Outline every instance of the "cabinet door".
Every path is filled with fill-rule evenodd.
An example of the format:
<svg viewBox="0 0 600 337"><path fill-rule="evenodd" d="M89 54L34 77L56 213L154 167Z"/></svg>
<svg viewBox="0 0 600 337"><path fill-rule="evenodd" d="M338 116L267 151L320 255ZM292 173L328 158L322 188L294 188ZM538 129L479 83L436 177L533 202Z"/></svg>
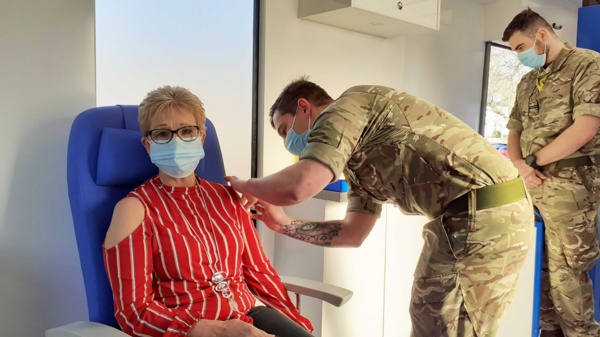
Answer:
<svg viewBox="0 0 600 337"><path fill-rule="evenodd" d="M321 337L377 337L384 336L383 329L385 273L386 221L385 214L382 214L369 235L359 248L332 248L324 250L323 277L324 282L341 286L353 291L353 297L341 307L334 307L330 305L323 304L322 332ZM334 219L342 219L345 215L346 207L345 203L328 203L325 220Z"/></svg>
<svg viewBox="0 0 600 337"><path fill-rule="evenodd" d="M439 18L440 0L356 0L352 0L352 7L354 7L403 21L433 29L439 29Z"/></svg>

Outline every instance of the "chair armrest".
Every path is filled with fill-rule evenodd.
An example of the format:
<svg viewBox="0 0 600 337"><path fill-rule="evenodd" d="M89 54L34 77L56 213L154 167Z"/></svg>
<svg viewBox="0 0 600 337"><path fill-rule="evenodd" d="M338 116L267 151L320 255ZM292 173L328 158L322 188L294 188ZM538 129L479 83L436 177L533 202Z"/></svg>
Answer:
<svg viewBox="0 0 600 337"><path fill-rule="evenodd" d="M334 305L338 307L346 303L352 296L353 292L347 289L329 284L312 280L294 277L284 276L280 276L281 280L288 291L299 294L319 299Z"/></svg>
<svg viewBox="0 0 600 337"><path fill-rule="evenodd" d="M45 337L130 337L130 336L121 331L106 325L94 322L77 322L51 329L45 331Z"/></svg>

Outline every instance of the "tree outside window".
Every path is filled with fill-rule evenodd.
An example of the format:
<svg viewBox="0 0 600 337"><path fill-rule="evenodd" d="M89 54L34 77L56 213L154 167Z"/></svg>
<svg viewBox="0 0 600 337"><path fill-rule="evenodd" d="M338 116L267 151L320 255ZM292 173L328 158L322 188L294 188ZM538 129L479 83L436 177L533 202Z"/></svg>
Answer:
<svg viewBox="0 0 600 337"><path fill-rule="evenodd" d="M484 95L486 102L483 113L484 117L484 123L480 131L487 140L494 144L507 144L508 130L506 127L510 113L514 104L517 85L524 74L532 69L524 66L518 61L517 53L504 46L493 43L488 43L489 53L487 69L487 83L484 83L484 88L487 88L487 95Z"/></svg>

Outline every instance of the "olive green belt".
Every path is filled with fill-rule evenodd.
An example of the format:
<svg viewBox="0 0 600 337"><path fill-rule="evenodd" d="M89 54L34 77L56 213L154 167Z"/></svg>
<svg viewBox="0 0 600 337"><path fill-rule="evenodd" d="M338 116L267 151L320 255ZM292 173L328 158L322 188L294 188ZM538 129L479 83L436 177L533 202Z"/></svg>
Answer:
<svg viewBox="0 0 600 337"><path fill-rule="evenodd" d="M600 163L600 155L594 155L592 156L584 156L572 158L564 159L558 161L554 163L549 164L542 167L542 171L556 170L561 168L572 167L587 166L596 165L593 163Z"/></svg>
<svg viewBox="0 0 600 337"><path fill-rule="evenodd" d="M526 193L523 181L521 177L509 181L489 186L482 187L471 191L459 197L451 202L446 210L450 214L456 214L468 211L469 207L469 194L472 192L476 194L476 210L481 210L500 206L512 203L526 198Z"/></svg>

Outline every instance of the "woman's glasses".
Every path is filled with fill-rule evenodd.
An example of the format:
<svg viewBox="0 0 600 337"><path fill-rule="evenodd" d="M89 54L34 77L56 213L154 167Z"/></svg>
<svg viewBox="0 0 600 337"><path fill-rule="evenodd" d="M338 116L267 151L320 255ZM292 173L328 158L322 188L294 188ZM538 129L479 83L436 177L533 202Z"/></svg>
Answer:
<svg viewBox="0 0 600 337"><path fill-rule="evenodd" d="M198 138L200 131L200 126L185 126L175 130L165 129L155 129L148 131L147 136L149 136L152 141L157 144L165 144L170 142L173 138L175 133L182 141L189 142L196 140Z"/></svg>

